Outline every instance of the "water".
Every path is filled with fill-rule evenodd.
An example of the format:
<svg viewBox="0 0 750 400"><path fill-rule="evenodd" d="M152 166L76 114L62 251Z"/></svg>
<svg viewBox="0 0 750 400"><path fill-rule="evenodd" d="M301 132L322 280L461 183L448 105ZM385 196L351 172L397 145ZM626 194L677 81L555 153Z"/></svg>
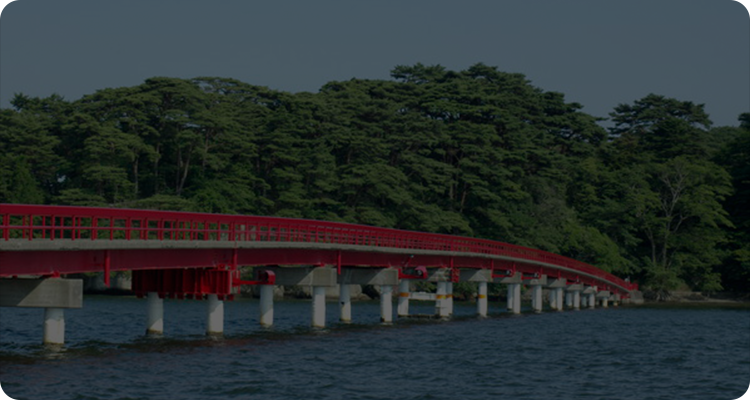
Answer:
<svg viewBox="0 0 750 400"><path fill-rule="evenodd" d="M310 303L305 301L276 302L274 329L261 329L258 325L258 302L252 299L225 303L225 336L222 340L205 338L205 302L165 300L165 335L162 339L144 338L146 300L115 297L85 297L83 310L66 310L66 347L59 351L44 348L41 343L43 310L0 308L0 381L6 394L16 399L204 399L208 398L307 399L485 399L736 399L746 392L750 378L750 309L689 309L615 308L556 313L506 315L498 304L491 305L496 313L486 320L474 319L475 305L456 303L456 318L450 321L398 321L391 326L380 326L378 302L353 303L354 325L337 325L337 303L328 303L328 330L310 329ZM432 304L411 305L413 313L432 313Z"/></svg>

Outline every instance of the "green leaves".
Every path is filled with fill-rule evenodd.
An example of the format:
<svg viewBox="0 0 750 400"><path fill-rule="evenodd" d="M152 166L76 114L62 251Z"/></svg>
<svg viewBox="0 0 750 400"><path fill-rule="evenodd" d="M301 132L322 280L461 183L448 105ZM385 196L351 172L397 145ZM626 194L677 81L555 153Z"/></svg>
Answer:
<svg viewBox="0 0 750 400"><path fill-rule="evenodd" d="M391 81L356 79L325 84L318 93L283 93L226 78L206 77L186 79L154 77L134 87L103 89L70 103L56 95L41 99L18 95L12 101L13 109L0 110L0 201L117 206L311 218L488 238L554 251L642 281L661 291L683 286L701 290L742 287L750 276L747 260L750 220L747 216L750 113L740 116L741 127L714 127L701 105L654 95L617 107L611 115L614 125L608 132L578 104L566 102L563 94L534 87L525 76L478 63L461 72L420 64L394 67Z"/></svg>

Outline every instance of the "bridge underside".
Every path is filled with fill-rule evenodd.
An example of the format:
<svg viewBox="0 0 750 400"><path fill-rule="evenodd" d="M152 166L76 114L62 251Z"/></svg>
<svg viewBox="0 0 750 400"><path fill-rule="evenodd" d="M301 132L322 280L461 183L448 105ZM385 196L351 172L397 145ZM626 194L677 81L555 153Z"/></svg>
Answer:
<svg viewBox="0 0 750 400"><path fill-rule="evenodd" d="M609 290L627 297L628 289L614 286L591 275L542 262L533 262L500 256L469 253L408 249L376 248L369 246L265 242L243 243L190 242L156 243L149 242L67 241L56 241L25 243L24 251L14 251L12 245L5 245L10 251L0 251L0 276L29 275L53 276L96 271L102 272L183 269L235 270L240 266L297 265L330 266L336 267L347 266L386 268L398 268L424 266L429 268L480 269L492 270L499 276L517 273L526 274L529 279L544 275L593 286L597 286L602 290ZM155 248L155 244L169 246L166 248Z"/></svg>

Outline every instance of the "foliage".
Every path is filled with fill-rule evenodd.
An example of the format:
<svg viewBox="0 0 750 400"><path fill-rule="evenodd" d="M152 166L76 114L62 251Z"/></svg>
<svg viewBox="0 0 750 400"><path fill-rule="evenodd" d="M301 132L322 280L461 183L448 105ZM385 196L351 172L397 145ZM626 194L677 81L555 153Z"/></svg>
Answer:
<svg viewBox="0 0 750 400"><path fill-rule="evenodd" d="M750 113L740 116L741 127L713 127L702 105L652 94L612 110L613 127L607 131L578 104L566 102L563 94L534 87L522 74L504 72L480 63L461 71L420 64L393 68L390 80L329 81L318 93L284 93L226 78L204 77L189 79L154 77L137 86L100 90L70 103L55 95L41 99L16 94L9 109L0 109L0 201L181 210L234 214L258 214L352 222L388 227L481 237L544 249L581 260L663 291L685 286L698 290L747 290L750 275L748 197Z"/></svg>

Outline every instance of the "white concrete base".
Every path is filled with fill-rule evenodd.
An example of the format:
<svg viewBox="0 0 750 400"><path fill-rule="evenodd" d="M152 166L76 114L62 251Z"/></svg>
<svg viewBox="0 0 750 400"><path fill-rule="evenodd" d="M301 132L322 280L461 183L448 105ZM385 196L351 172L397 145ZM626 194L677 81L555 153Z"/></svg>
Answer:
<svg viewBox="0 0 750 400"><path fill-rule="evenodd" d="M564 299L564 289L562 288L556 288L554 290L556 297L556 301L557 311L563 311L564 307L563 303Z"/></svg>
<svg viewBox="0 0 750 400"><path fill-rule="evenodd" d="M576 290L577 291L573 291L573 306L574 310L580 310L581 306L581 292Z"/></svg>
<svg viewBox="0 0 750 400"><path fill-rule="evenodd" d="M148 301L146 332L147 335L162 335L164 331L164 308L163 301L156 292L149 292L147 295L147 303Z"/></svg>
<svg viewBox="0 0 750 400"><path fill-rule="evenodd" d="M44 330L43 343L47 345L63 345L65 340L65 329L64 308L45 308L44 319Z"/></svg>
<svg viewBox="0 0 750 400"><path fill-rule="evenodd" d="M390 324L393 320L393 310L392 297L393 287L389 285L384 285L386 286L381 286L380 301L381 323Z"/></svg>
<svg viewBox="0 0 750 400"><path fill-rule="evenodd" d="M409 314L409 305L410 287L409 280L404 279L400 281L399 286L399 293L397 309L397 315L400 317L407 317Z"/></svg>
<svg viewBox="0 0 750 400"><path fill-rule="evenodd" d="M596 295L593 293L588 295L588 306L590 309L594 309L596 306Z"/></svg>
<svg viewBox="0 0 750 400"><path fill-rule="evenodd" d="M532 307L533 311L537 313L541 313L543 308L543 290L541 285L532 285Z"/></svg>
<svg viewBox="0 0 750 400"><path fill-rule="evenodd" d="M446 298L448 310L448 315L451 316L453 315L453 282L448 281L450 282L446 282Z"/></svg>
<svg viewBox="0 0 750 400"><path fill-rule="evenodd" d="M348 324L352 322L352 314L351 295L350 286L347 284L339 284L339 293L340 315L340 322Z"/></svg>
<svg viewBox="0 0 750 400"><path fill-rule="evenodd" d="M260 285L260 325L264 327L271 327L274 322L274 304L273 300L274 292L274 285Z"/></svg>
<svg viewBox="0 0 750 400"><path fill-rule="evenodd" d="M316 328L324 328L326 320L326 306L325 302L326 294L326 286L313 286L312 305L312 326Z"/></svg>
<svg viewBox="0 0 750 400"><path fill-rule="evenodd" d="M478 317L486 317L488 313L488 286L487 282L478 282L477 310Z"/></svg>
<svg viewBox="0 0 750 400"><path fill-rule="evenodd" d="M436 283L437 287L436 296L436 315L441 318L447 318L450 316L447 298L447 282L440 282L440 281Z"/></svg>
<svg viewBox="0 0 750 400"><path fill-rule="evenodd" d="M218 299L217 294L209 294L207 297L207 316L206 333L209 335L223 335L224 327L224 302Z"/></svg>

